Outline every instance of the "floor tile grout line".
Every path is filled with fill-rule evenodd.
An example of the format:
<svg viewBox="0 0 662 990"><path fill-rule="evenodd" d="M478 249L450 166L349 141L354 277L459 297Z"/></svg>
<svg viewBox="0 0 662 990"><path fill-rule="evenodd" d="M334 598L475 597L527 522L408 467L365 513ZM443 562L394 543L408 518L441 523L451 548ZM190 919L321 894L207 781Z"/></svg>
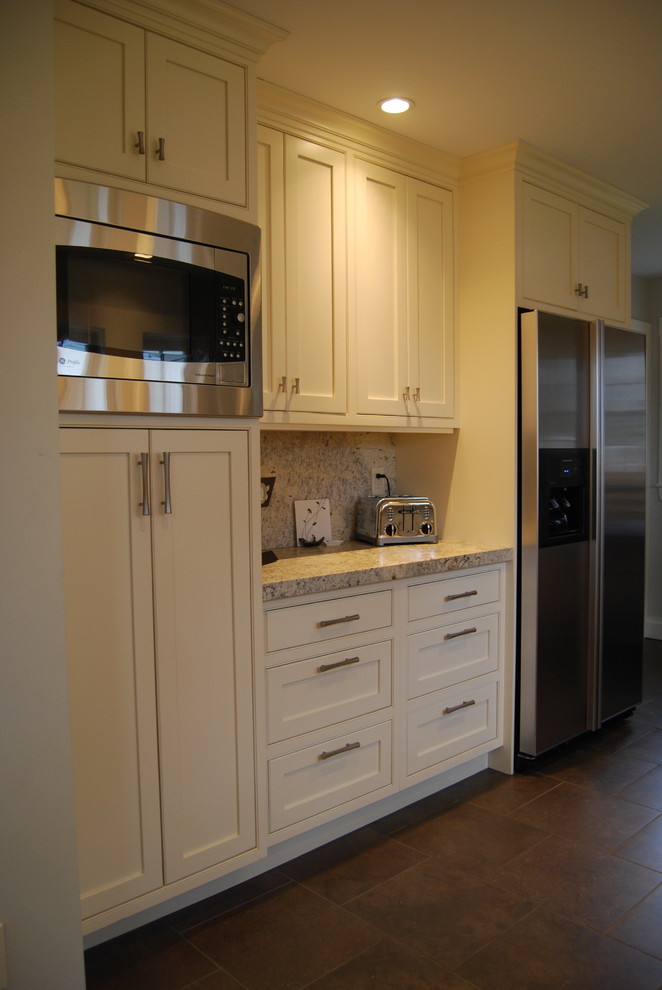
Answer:
<svg viewBox="0 0 662 990"><path fill-rule="evenodd" d="M241 902L209 916L193 925L180 930L173 923L168 921L168 915L163 920L175 933L184 937L203 926L215 921L226 915L242 910L250 904L262 899L268 897L285 888L297 882L284 874L283 875L287 877L285 882L248 898ZM192 907L196 906L194 901Z"/></svg>
<svg viewBox="0 0 662 990"><path fill-rule="evenodd" d="M612 931L616 926L621 924L624 919L643 904L651 896L662 888L662 873L660 873L660 881L657 886L642 897L640 899L637 903L633 905L606 929L605 934L610 935ZM662 961L662 945L661 948L661 954L659 957ZM623 940L617 939L619 941Z"/></svg>

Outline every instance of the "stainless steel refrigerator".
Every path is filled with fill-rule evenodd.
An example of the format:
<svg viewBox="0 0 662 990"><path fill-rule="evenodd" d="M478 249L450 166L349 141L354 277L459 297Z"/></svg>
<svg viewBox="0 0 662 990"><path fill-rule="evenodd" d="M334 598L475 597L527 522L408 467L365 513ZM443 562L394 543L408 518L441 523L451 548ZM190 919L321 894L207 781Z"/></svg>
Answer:
<svg viewBox="0 0 662 990"><path fill-rule="evenodd" d="M645 336L604 324L528 311L520 316L519 634L518 639L518 750L520 766L589 730L598 730L607 720L632 710L641 700L644 595L645 477Z"/></svg>

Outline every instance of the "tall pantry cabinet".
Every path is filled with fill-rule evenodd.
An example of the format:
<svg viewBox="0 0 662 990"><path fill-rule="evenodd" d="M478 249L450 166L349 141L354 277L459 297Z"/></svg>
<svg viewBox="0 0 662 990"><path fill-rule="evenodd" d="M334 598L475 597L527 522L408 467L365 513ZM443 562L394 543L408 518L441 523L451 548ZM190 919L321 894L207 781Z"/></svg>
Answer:
<svg viewBox="0 0 662 990"><path fill-rule="evenodd" d="M61 432L65 601L68 621L68 652L77 830L84 915L88 917L206 870L199 883L241 863L239 856L257 848L253 744L251 577L248 435L247 430L62 428Z"/></svg>
<svg viewBox="0 0 662 990"><path fill-rule="evenodd" d="M130 419L63 414L61 423L64 574L77 831L84 929L91 932L218 878L258 858L253 662L257 624L257 516L258 430L255 422L175 419ZM220 3L171 0L161 6L134 0L54 0L55 175L151 194L249 220L257 219L255 157L255 64L262 53L287 32Z"/></svg>

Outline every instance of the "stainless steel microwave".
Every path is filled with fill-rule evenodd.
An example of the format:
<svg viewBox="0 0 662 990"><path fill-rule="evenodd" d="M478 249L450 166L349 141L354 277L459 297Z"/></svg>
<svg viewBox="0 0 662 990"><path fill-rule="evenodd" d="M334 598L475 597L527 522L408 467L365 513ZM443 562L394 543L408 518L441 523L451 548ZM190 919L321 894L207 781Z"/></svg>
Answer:
<svg viewBox="0 0 662 990"><path fill-rule="evenodd" d="M60 409L70 411L191 414L209 416L261 416L262 410L259 228L246 222L166 200L82 182L56 179L57 365Z"/></svg>

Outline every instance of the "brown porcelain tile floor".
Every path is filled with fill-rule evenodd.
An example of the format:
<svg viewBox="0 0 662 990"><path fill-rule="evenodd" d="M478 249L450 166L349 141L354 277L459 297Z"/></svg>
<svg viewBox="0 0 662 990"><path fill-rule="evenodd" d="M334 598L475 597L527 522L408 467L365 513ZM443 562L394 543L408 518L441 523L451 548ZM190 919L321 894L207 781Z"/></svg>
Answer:
<svg viewBox="0 0 662 990"><path fill-rule="evenodd" d="M662 986L662 643L646 642L645 702L633 716L551 758L535 774L507 777L489 770L238 887L86 952L88 990L494 990L660 990Z"/></svg>

